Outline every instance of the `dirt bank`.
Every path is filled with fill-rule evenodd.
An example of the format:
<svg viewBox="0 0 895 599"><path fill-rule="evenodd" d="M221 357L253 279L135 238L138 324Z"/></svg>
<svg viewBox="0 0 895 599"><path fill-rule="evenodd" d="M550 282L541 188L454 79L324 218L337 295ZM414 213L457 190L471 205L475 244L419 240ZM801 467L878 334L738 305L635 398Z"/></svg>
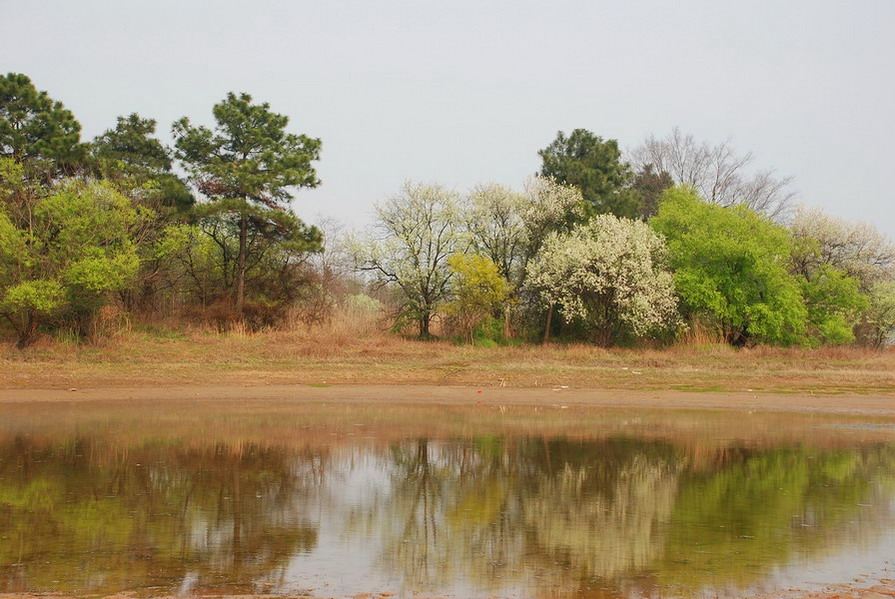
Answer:
<svg viewBox="0 0 895 599"><path fill-rule="evenodd" d="M174 385L147 384L121 387L72 387L65 389L0 389L0 402L76 402L129 400L158 401L192 398L198 401L229 400L293 400L305 402L382 403L395 404L444 404L457 405L483 403L507 405L575 405L605 407L720 409L895 415L895 399L892 395L734 392L721 393L713 392L657 391L554 387L526 388L420 385L341 385L323 386L293 385Z"/></svg>

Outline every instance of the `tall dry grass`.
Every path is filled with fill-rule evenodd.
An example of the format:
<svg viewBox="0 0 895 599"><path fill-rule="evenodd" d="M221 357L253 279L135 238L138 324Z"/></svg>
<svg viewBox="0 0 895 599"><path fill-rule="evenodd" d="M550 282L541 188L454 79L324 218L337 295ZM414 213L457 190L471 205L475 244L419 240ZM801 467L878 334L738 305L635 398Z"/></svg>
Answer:
<svg viewBox="0 0 895 599"><path fill-rule="evenodd" d="M11 342L0 345L0 386L114 385L189 383L217 384L298 383L414 383L489 386L573 386L628 389L745 390L823 392L895 393L895 349L876 350L856 347L786 348L763 346L735 349L700 331L673 346L645 348L603 348L581 343L490 347L457 344L449 340L423 341L391 332L389 314L380 306L347 304L311 325L296 316L280 326L253 332L237 324L223 329L215 325L185 324L173 315L138 322L109 309L96 322L97 336L86 343L64 334L44 338L26 351L16 350Z"/></svg>

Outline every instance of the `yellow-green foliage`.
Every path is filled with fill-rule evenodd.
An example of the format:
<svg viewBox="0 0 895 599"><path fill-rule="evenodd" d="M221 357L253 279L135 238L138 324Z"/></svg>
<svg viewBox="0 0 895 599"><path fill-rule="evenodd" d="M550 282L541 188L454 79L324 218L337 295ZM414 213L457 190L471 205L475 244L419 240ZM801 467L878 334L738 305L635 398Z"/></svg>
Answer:
<svg viewBox="0 0 895 599"><path fill-rule="evenodd" d="M104 183L67 182L59 186L47 198L26 198L29 208L18 215L0 213L0 314L18 331L20 347L32 341L39 325L51 317L67 313L84 323L103 304L108 294L126 287L135 277L139 267L139 260L131 232L146 215L135 210L128 199Z"/></svg>
<svg viewBox="0 0 895 599"><path fill-rule="evenodd" d="M448 261L449 268L453 274L452 283L453 300L445 307L445 311L459 332L471 340L476 329L494 313L499 311L506 301L510 293L510 286L500 274L497 266L494 261L487 257L475 254L453 254Z"/></svg>
<svg viewBox="0 0 895 599"><path fill-rule="evenodd" d="M716 323L728 341L739 345L757 341L778 344L792 344L804 341L808 316L797 280L787 271L792 249L791 236L785 228L744 206L724 207L704 201L692 187L678 186L665 190L658 214L650 222L651 226L666 237L676 286L685 313Z"/></svg>

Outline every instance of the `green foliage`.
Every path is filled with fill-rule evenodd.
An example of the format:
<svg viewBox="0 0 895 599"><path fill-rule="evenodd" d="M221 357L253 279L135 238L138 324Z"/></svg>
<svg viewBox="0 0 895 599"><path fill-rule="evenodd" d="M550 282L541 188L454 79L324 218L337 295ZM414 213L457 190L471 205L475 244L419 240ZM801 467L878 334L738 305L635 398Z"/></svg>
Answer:
<svg viewBox="0 0 895 599"><path fill-rule="evenodd" d="M172 171L172 160L169 150L155 137L156 121L152 119L144 119L135 112L126 117L119 117L115 128L107 131L93 140L90 145L91 155L95 163L94 167L101 176L117 182L125 190L145 204L157 209L170 208L180 211L188 209L194 201L191 193L185 184Z"/></svg>
<svg viewBox="0 0 895 599"><path fill-rule="evenodd" d="M203 126L193 126L187 117L177 121L173 127L178 157L187 167L202 192L210 198L243 198L269 206L283 205L291 199L290 187L315 187L320 184L311 162L319 159L321 140L306 136L286 133L289 117L271 112L269 103L253 104L251 95L229 93L224 101L214 106L213 111L217 128L211 130Z"/></svg>
<svg viewBox="0 0 895 599"><path fill-rule="evenodd" d="M139 224L142 214L133 208L128 199L104 183L84 183L71 181L62 185L51 195L36 201L31 219L15 222L0 211L0 313L17 331L21 348L33 341L39 326L52 317L70 320L83 336L89 333L87 326L95 312L107 301L108 293L125 289L134 278L140 263L130 232Z"/></svg>
<svg viewBox="0 0 895 599"><path fill-rule="evenodd" d="M448 266L454 275L451 282L451 287L454 299L445 306L445 312L459 333L471 342L477 330L496 313L500 312L510 294L510 286L500 273L497 265L488 257L480 255L453 254L448 260Z"/></svg>
<svg viewBox="0 0 895 599"><path fill-rule="evenodd" d="M52 100L45 91L38 91L27 75L10 73L0 78L0 157L12 158L28 167L31 173L50 178L62 172L71 172L83 158L85 148L79 143L80 125L72 114L60 102Z"/></svg>
<svg viewBox="0 0 895 599"><path fill-rule="evenodd" d="M657 213L659 205L663 192L674 185L673 180L667 171L656 172L652 164L646 164L643 169L637 172L634 178L632 187L640 194L642 199L641 210L641 214L644 218L649 219Z"/></svg>
<svg viewBox="0 0 895 599"><path fill-rule="evenodd" d="M542 159L541 175L580 189L590 215L609 213L616 216L634 218L640 216L642 197L630 187L633 175L628 164L622 161L617 140L606 140L584 129L576 129L567 137L561 130L551 145L538 152Z"/></svg>
<svg viewBox="0 0 895 599"><path fill-rule="evenodd" d="M718 326L728 342L737 345L758 342L781 344L799 343L804 339L807 316L798 281L786 271L792 244L787 230L744 206L723 207L704 202L692 187L678 186L666 190L657 215L650 222L654 229L667 238L676 287L688 316L703 319Z"/></svg>
<svg viewBox="0 0 895 599"><path fill-rule="evenodd" d="M808 341L812 344L829 344L838 345L850 343L855 340L853 330L860 317L869 306L868 298L860 291L860 284L858 280L848 275L843 271L828 265L824 265L809 277L802 277L801 290L807 311L808 333Z"/></svg>
<svg viewBox="0 0 895 599"><path fill-rule="evenodd" d="M31 312L48 315L59 309L64 302L65 290L58 280L29 280L7 287L4 291L3 298L0 304L0 310L13 313L27 313Z"/></svg>
<svg viewBox="0 0 895 599"><path fill-rule="evenodd" d="M193 125L185 117L173 125L177 157L183 162L197 188L214 205L204 209L203 215L212 219L216 216L222 224L212 224L213 229L228 233L235 229L237 248L235 277L229 281L237 310L242 311L245 294L246 276L249 260L260 257L258 246L253 247L248 238L264 240L262 246L279 245L280 251L305 251L319 249L322 239L319 231L302 223L290 212L291 189L295 187L315 187L320 183L311 163L319 158L320 140L306 136L287 133L288 117L271 112L269 104L253 104L251 95L230 93L224 101L214 106L215 130ZM223 248L226 244L219 238L215 239Z"/></svg>

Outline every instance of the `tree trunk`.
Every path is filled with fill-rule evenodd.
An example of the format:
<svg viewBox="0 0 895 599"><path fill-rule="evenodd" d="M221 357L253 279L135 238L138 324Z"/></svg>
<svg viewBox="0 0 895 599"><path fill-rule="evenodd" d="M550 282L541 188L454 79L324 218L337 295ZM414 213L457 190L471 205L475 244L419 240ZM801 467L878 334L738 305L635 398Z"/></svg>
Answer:
<svg viewBox="0 0 895 599"><path fill-rule="evenodd" d="M16 347L20 350L24 349L31 345L35 341L38 325L38 319L29 315L23 327L17 332L19 333Z"/></svg>
<svg viewBox="0 0 895 599"><path fill-rule="evenodd" d="M430 314L426 313L421 315L419 319L419 337L422 339L430 339Z"/></svg>
<svg viewBox="0 0 895 599"><path fill-rule="evenodd" d="M550 339L550 333L552 322L552 318L554 306L551 302L548 308L546 319L545 330L544 332L543 343L548 343Z"/></svg>
<svg viewBox="0 0 895 599"><path fill-rule="evenodd" d="M245 280L247 241L248 219L246 215L242 213L240 221L239 248L237 271L235 306L238 313L241 317L243 311L245 292Z"/></svg>

